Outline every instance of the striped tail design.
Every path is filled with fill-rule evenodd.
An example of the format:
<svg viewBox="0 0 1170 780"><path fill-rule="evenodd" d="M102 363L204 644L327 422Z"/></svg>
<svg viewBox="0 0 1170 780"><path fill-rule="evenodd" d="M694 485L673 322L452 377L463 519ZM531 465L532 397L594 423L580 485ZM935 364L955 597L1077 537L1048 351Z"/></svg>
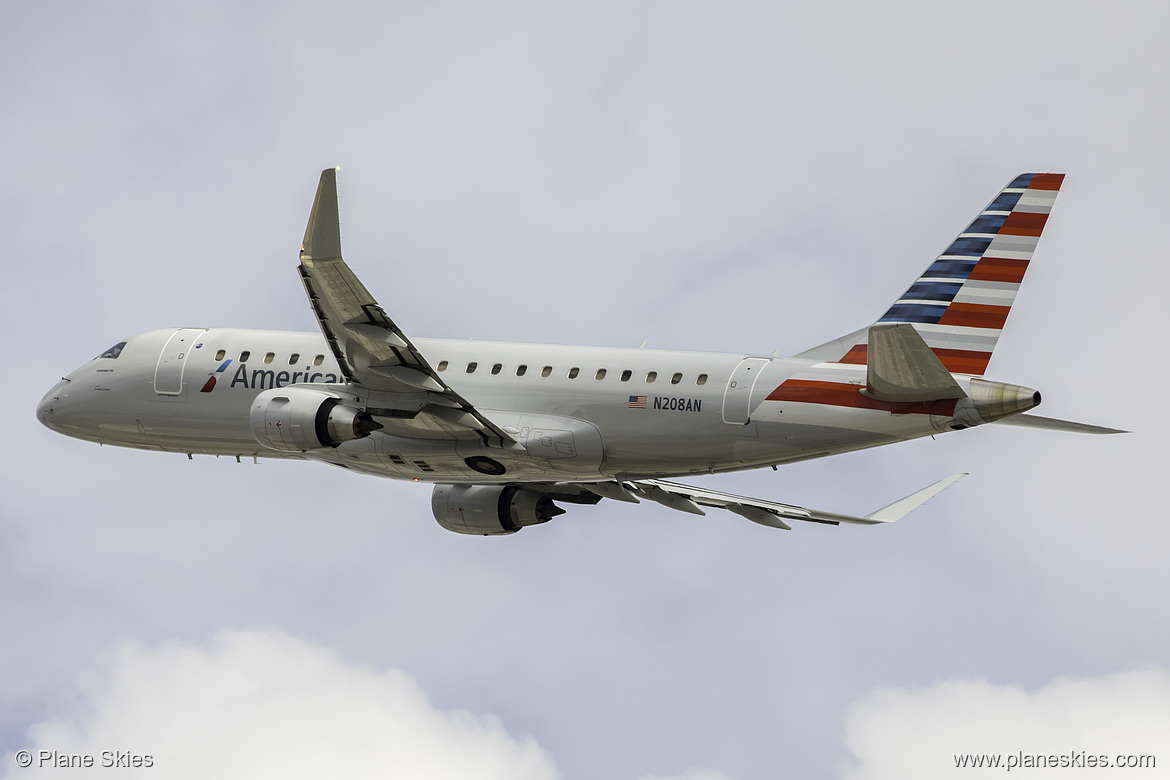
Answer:
<svg viewBox="0 0 1170 780"><path fill-rule="evenodd" d="M1065 175L1030 173L1017 176L950 245L880 319L879 323L911 323L950 372L979 376L983 375ZM867 361L866 330L837 362L864 365Z"/></svg>

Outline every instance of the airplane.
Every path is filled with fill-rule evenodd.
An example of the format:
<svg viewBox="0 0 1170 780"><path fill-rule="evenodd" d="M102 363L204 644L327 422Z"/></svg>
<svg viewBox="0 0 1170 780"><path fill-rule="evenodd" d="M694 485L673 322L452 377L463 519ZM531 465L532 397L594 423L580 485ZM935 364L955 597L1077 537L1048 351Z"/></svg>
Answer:
<svg viewBox="0 0 1170 780"><path fill-rule="evenodd" d="M299 273L321 333L185 327L149 331L119 342L61 380L38 404L38 419L55 432L102 444L192 455L308 459L379 477L433 483L432 513L442 527L462 534L507 535L565 513L560 504L593 505L604 499L636 503L647 500L694 515L719 507L761 525L790 531L792 521L872 525L895 522L964 475L952 475L863 517L740 496L673 481L677 478L776 466L994 423L1100 434L1125 431L1026 414L1042 400L1036 390L983 377L1065 175L1032 172L1014 177L874 324L787 358L761 355L408 338L342 260L335 167L322 171L300 253Z"/></svg>

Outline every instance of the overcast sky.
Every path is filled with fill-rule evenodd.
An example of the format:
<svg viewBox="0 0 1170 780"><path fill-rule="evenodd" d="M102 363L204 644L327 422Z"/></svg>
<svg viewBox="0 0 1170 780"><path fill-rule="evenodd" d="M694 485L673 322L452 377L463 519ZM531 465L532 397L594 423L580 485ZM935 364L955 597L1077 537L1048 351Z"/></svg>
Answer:
<svg viewBox="0 0 1170 780"><path fill-rule="evenodd" d="M668 3L12 3L0 32L0 134L5 158L0 220L10 274L0 320L8 357L2 396L8 443L0 490L0 777L51 776L15 768L17 749L152 754L151 777L370 777L757 780L777 778L938 778L954 770L954 753L1155 753L1159 767L1133 776L1170 776L1170 530L1165 503L1167 260L1170 13L1163 3ZM1134 430L1130 436L1092 437L996 426L783 468L710 478L703 486L862 514L953 472L972 474L894 527L765 529L724 512L699 518L652 505L599 504L507 538L458 537L433 522L427 487L366 478L309 463L247 463L105 448L56 435L36 423L34 405L58 378L130 334L171 325L316 330L294 266L320 169L338 164L345 257L408 335L791 354L873 322L1006 182L1025 170L1068 174L987 376L1041 389L1044 414Z"/></svg>

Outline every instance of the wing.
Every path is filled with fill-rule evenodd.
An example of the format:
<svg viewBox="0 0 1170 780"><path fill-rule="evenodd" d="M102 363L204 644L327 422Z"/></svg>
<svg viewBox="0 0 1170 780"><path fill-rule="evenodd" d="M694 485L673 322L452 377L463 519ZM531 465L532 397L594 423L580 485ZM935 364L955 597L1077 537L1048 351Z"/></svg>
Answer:
<svg viewBox="0 0 1170 780"><path fill-rule="evenodd" d="M927 487L862 517L807 508L700 488L685 484L659 480L618 481L598 483L562 483L554 486L528 485L524 487L549 495L554 499L577 503L594 503L599 497L637 503L641 499L651 500L673 509L694 514L705 515L704 507L713 507L727 510L759 524L791 531L789 519L835 525L842 523L871 525L897 521L966 474L955 474L940 480Z"/></svg>
<svg viewBox="0 0 1170 780"><path fill-rule="evenodd" d="M404 432L458 438L478 435L494 438L509 446L514 440L454 391L442 379L367 290L341 257L335 168L323 170L300 253L300 275L322 331L346 379L353 385L403 401L397 408L386 409L394 427Z"/></svg>

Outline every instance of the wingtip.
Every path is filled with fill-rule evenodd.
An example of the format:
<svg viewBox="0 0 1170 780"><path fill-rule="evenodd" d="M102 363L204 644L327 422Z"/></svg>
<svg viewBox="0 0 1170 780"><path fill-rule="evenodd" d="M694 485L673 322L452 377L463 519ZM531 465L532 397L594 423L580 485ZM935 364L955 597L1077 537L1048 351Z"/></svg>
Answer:
<svg viewBox="0 0 1170 780"><path fill-rule="evenodd" d="M865 519L879 523L891 523L901 519L958 480L969 475L965 472L948 476L920 490L868 515Z"/></svg>
<svg viewBox="0 0 1170 780"><path fill-rule="evenodd" d="M322 260L341 257L340 236L337 202L336 172L339 168L333 167L322 171L306 231L301 247L302 260Z"/></svg>

